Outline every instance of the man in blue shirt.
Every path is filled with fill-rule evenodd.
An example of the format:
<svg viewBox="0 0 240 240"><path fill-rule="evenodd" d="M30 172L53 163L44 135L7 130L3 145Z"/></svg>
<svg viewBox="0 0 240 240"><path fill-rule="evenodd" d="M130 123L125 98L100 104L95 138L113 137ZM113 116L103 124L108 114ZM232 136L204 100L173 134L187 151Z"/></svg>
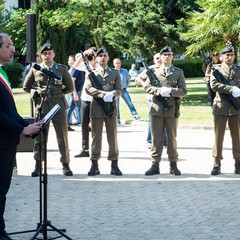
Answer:
<svg viewBox="0 0 240 240"><path fill-rule="evenodd" d="M33 66L35 64L40 64L41 60L41 54L40 53L36 53L36 61L27 65L24 70L23 75L23 79L25 79L30 70L31 66Z"/></svg>
<svg viewBox="0 0 240 240"><path fill-rule="evenodd" d="M137 112L133 104L129 94L127 90L127 88L130 83L130 76L127 70L123 68L121 68L121 61L118 57L113 60L113 64L116 70L118 70L120 74L122 83L122 97L128 106L131 113L135 119L136 120L141 121L143 120L139 117ZM120 106L119 97L116 101L118 113L118 123L121 124L120 117L120 113L119 104Z"/></svg>
<svg viewBox="0 0 240 240"><path fill-rule="evenodd" d="M84 84L85 78L85 72L74 68L71 68L70 73L71 76L75 87L73 93L70 94L72 95L69 99L69 103L68 101L69 107L67 113L68 125L70 122L71 116L73 112L74 108L76 111L76 124L80 124L81 122L80 110L81 108L81 97L82 89Z"/></svg>

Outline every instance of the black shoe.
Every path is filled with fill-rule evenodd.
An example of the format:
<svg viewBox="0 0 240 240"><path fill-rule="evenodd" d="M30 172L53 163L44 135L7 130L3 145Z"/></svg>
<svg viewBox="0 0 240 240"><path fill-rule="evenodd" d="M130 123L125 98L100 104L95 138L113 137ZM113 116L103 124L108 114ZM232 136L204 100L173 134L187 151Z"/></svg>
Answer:
<svg viewBox="0 0 240 240"><path fill-rule="evenodd" d="M240 174L240 161L239 160L235 160L235 166L234 173L236 174Z"/></svg>
<svg viewBox="0 0 240 240"><path fill-rule="evenodd" d="M221 174L221 164L220 160L215 159L214 162L214 166L211 172L211 175L217 175Z"/></svg>
<svg viewBox="0 0 240 240"><path fill-rule="evenodd" d="M69 126L68 127L68 131L75 131L75 129L74 129Z"/></svg>
<svg viewBox="0 0 240 240"><path fill-rule="evenodd" d="M171 162L170 165L170 174L175 175L181 175L181 171L177 168L177 163L175 162Z"/></svg>
<svg viewBox="0 0 240 240"><path fill-rule="evenodd" d="M32 177L39 177L40 175L40 173L38 169L34 169L34 170L31 174Z"/></svg>
<svg viewBox="0 0 240 240"><path fill-rule="evenodd" d="M34 170L31 174L32 177L39 177L40 175L40 162L38 161L36 161L35 165L35 169Z"/></svg>
<svg viewBox="0 0 240 240"><path fill-rule="evenodd" d="M145 175L148 176L158 174L160 174L159 166L159 162L154 162L156 163L153 163L150 169L145 172Z"/></svg>
<svg viewBox="0 0 240 240"><path fill-rule="evenodd" d="M117 176L122 176L122 172L120 170L118 166L118 160L113 160L111 166L111 170L110 174Z"/></svg>
<svg viewBox="0 0 240 240"><path fill-rule="evenodd" d="M219 167L214 167L211 172L211 175L217 175L221 174L221 168Z"/></svg>
<svg viewBox="0 0 240 240"><path fill-rule="evenodd" d="M63 169L63 174L66 176L73 176L73 173L70 168L68 163L63 163L63 167L62 171Z"/></svg>
<svg viewBox="0 0 240 240"><path fill-rule="evenodd" d="M98 161L94 160L92 160L92 165L88 173L88 176L94 176L100 174L100 172L98 166Z"/></svg>
<svg viewBox="0 0 240 240"><path fill-rule="evenodd" d="M113 169L112 167L110 174L117 176L122 176L122 173L118 167Z"/></svg>
<svg viewBox="0 0 240 240"><path fill-rule="evenodd" d="M80 154L73 156L76 158L87 157L91 156L89 154L89 151L81 151Z"/></svg>
<svg viewBox="0 0 240 240"><path fill-rule="evenodd" d="M7 235L6 235L2 237L0 237L0 240L14 240L11 238Z"/></svg>

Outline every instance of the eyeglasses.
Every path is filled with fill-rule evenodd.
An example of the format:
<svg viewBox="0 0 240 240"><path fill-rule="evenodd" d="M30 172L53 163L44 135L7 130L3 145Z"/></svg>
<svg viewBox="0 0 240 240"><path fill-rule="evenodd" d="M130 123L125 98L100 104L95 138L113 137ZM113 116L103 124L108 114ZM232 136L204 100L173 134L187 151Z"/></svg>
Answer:
<svg viewBox="0 0 240 240"><path fill-rule="evenodd" d="M219 54L213 54L212 56L214 57L215 56L219 56Z"/></svg>
<svg viewBox="0 0 240 240"><path fill-rule="evenodd" d="M11 45L9 45L5 47L11 51L15 51L15 46Z"/></svg>

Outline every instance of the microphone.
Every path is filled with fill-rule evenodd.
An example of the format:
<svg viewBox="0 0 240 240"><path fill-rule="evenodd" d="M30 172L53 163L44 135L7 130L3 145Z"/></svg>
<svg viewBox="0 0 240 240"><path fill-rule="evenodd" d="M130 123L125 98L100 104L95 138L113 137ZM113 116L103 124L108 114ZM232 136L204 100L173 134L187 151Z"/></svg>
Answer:
<svg viewBox="0 0 240 240"><path fill-rule="evenodd" d="M38 64L34 64L33 67L35 69L41 71L50 77L55 78L59 80L62 80L62 77L57 75L50 70L43 68L39 65Z"/></svg>

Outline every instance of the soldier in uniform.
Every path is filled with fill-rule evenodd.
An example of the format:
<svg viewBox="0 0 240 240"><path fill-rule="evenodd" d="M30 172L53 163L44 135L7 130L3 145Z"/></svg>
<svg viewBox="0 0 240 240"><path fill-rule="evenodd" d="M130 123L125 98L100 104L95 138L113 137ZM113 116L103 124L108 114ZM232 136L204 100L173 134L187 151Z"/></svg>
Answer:
<svg viewBox="0 0 240 240"><path fill-rule="evenodd" d="M164 143L164 128L166 129L168 138L168 142L167 149L168 159L170 163L170 174L177 175L181 175L181 173L177 166L178 155L177 150L177 140L176 142L178 120L179 114L180 99L187 94L185 79L184 75L182 70L173 66L172 63L173 57L173 53L172 49L168 45L160 50L160 56L162 63L160 66L153 66L152 68L155 74L159 81L159 86L152 86L148 78L145 83L140 76L138 79L139 84L144 88L145 92L153 95L153 97L150 110L151 120L152 139L151 156L152 165L150 169L146 171L145 175L152 175L160 173L159 166L163 149ZM165 109L162 103L158 98L160 95L166 99L169 106L171 106L167 111Z"/></svg>
<svg viewBox="0 0 240 240"><path fill-rule="evenodd" d="M105 123L106 130L108 143L109 145L108 158L111 162L111 174L116 175L123 175L118 166L118 157L119 153L117 139L117 115L115 99L119 97L122 93L121 78L117 70L108 67L109 56L105 48L101 48L97 50L96 56L96 60L99 64L93 72L101 86L102 89L95 88L88 75L86 78L86 89L87 93L93 97L90 108L90 115L92 127L92 140L91 155L90 160L92 161L92 165L90 170L88 173L89 176L93 176L100 173L98 166L98 161L101 157L102 139L103 123ZM104 104L110 104L114 106L114 111L112 115L108 115L104 112L102 104L100 106L98 99L103 99Z"/></svg>
<svg viewBox="0 0 240 240"><path fill-rule="evenodd" d="M44 102L42 106L41 113L43 115L47 114L56 104L59 104L61 108L57 114L53 117L52 122L57 136L57 140L59 149L61 156L60 160L63 166L63 174L67 176L72 176L73 174L69 166L70 159L69 152L68 139L67 124L66 109L68 108L67 103L65 98L65 94L72 92L74 88L72 80L66 66L59 64L54 62L55 53L52 44L47 43L42 46L41 51L41 57L43 61L40 65L41 67L52 71L56 75L61 77L61 80L51 78L40 70L36 70L33 66L25 79L23 86L24 91L31 93L33 83L37 84L37 88L33 95L33 100L35 104L36 114L39 114L39 109L42 103L44 97L45 97ZM39 176L40 170L40 153L39 155L40 139L38 135L34 141L34 158L36 161L35 169L32 173L32 177L35 177ZM48 89L46 92L48 81L50 81Z"/></svg>
<svg viewBox="0 0 240 240"><path fill-rule="evenodd" d="M213 103L212 111L214 118L214 125L215 139L212 153L214 161L214 166L211 172L211 175L217 175L221 173L221 161L223 158L222 153L224 136L225 132L226 124L228 122L232 140L232 149L233 157L235 160L235 173L240 175L240 109L235 109L231 102L225 96L230 94L239 100L240 94L240 66L234 64L235 54L233 46L227 46L221 51L223 63L220 65L213 66L223 75L223 77L227 80L229 84L225 84L219 83L212 73L210 79L211 88L216 92L216 96Z"/></svg>

